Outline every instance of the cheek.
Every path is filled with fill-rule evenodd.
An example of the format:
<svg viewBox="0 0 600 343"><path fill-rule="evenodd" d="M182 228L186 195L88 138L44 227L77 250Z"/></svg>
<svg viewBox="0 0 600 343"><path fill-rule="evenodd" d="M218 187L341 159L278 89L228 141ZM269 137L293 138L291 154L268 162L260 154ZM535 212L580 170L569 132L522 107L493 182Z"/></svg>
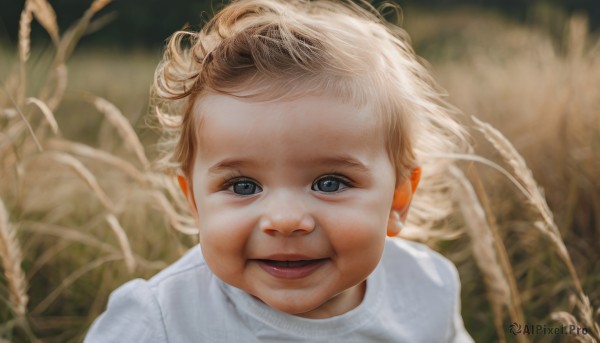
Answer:
<svg viewBox="0 0 600 343"><path fill-rule="evenodd" d="M243 267L243 263L246 253L246 249L247 243L254 229L254 224L248 211L239 209L237 210L212 208L209 206L204 208L206 215L199 217L199 224L200 242L205 259L213 271L238 272Z"/></svg>
<svg viewBox="0 0 600 343"><path fill-rule="evenodd" d="M209 240L215 244L226 247L232 244L226 244L245 240L246 236L250 234L255 224L256 218L254 207L255 206L237 203L233 203L224 199L219 195L210 195L205 197L198 202L198 222L201 240Z"/></svg>
<svg viewBox="0 0 600 343"><path fill-rule="evenodd" d="M340 258L340 263L356 263L373 265L374 261L378 262L382 253L386 235L386 228L388 211L383 211L377 206L369 206L365 205L338 212L335 217L331 219L323 226L329 228L325 230L331 244L336 253Z"/></svg>

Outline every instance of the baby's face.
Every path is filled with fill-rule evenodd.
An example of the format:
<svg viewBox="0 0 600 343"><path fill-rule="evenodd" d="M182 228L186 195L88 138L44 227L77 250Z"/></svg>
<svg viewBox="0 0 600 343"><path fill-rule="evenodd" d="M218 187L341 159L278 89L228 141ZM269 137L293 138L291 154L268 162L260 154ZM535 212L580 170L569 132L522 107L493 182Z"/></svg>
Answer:
<svg viewBox="0 0 600 343"><path fill-rule="evenodd" d="M382 128L369 108L360 109L328 97L306 97L286 102L248 102L224 95L208 95L193 109L202 119L199 147L193 169L193 196L196 204L202 249L208 266L223 281L247 292L277 310L310 318L324 318L341 314L357 306L362 300L365 287L364 281L377 265L382 255L395 184L394 170L386 152Z"/></svg>

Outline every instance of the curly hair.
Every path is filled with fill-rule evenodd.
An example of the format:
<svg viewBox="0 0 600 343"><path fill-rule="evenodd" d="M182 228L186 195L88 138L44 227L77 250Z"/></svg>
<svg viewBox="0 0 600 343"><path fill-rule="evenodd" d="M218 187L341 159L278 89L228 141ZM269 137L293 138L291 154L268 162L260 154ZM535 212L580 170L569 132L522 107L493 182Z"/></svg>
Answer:
<svg viewBox="0 0 600 343"><path fill-rule="evenodd" d="M370 105L383 125L387 151L395 170L398 182L408 176L415 166L420 165L423 171L421 198L427 202L420 205L416 198L413 207L422 220L443 217L443 202L439 196L445 187L447 167L450 162L431 157L464 150L468 145L463 128L453 117L454 111L443 99L443 95L422 62L415 54L405 31L384 18L381 12L384 8L399 11L398 6L388 3L378 10L366 1L296 0L238 0L230 3L219 12L199 31L184 30L174 33L168 42L162 60L156 70L153 88L153 102L158 120L163 129L161 164L169 169L180 170L186 177L191 175L198 142L198 129L201 119L193 108L210 92L259 101L271 101L311 95L329 95L358 106ZM436 208L427 209L434 202Z"/></svg>

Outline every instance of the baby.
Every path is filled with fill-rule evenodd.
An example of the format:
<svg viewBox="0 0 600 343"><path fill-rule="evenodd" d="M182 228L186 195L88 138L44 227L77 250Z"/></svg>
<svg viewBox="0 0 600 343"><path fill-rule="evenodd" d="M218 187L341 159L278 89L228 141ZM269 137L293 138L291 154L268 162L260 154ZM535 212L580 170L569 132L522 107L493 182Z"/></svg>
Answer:
<svg viewBox="0 0 600 343"><path fill-rule="evenodd" d="M94 322L85 341L90 342L471 342L460 315L460 286L456 269L449 261L421 244L385 237L397 235L403 226L423 169L425 181L444 171L425 157L462 148L464 140L462 129L450 116L425 68L418 62L401 29L385 21L368 3L326 1L240 0L227 5L199 32L175 32L156 73L154 90L159 117L174 145L164 159L180 172L179 182L198 225L200 244L149 281L137 279L122 286L111 295L106 312ZM412 224L427 216L426 210L420 210Z"/></svg>

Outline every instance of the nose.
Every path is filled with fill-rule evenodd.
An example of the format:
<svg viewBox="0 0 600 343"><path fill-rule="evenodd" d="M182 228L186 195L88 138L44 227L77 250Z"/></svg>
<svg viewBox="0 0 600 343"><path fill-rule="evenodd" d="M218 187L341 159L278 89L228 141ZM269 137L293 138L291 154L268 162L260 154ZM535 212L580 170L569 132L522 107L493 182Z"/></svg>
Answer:
<svg viewBox="0 0 600 343"><path fill-rule="evenodd" d="M275 192L269 196L269 199L263 199L264 203L263 212L259 224L260 230L270 235L274 235L278 234L286 236L299 235L308 234L314 230L316 224L314 219L307 209L307 204L302 198L290 192Z"/></svg>

